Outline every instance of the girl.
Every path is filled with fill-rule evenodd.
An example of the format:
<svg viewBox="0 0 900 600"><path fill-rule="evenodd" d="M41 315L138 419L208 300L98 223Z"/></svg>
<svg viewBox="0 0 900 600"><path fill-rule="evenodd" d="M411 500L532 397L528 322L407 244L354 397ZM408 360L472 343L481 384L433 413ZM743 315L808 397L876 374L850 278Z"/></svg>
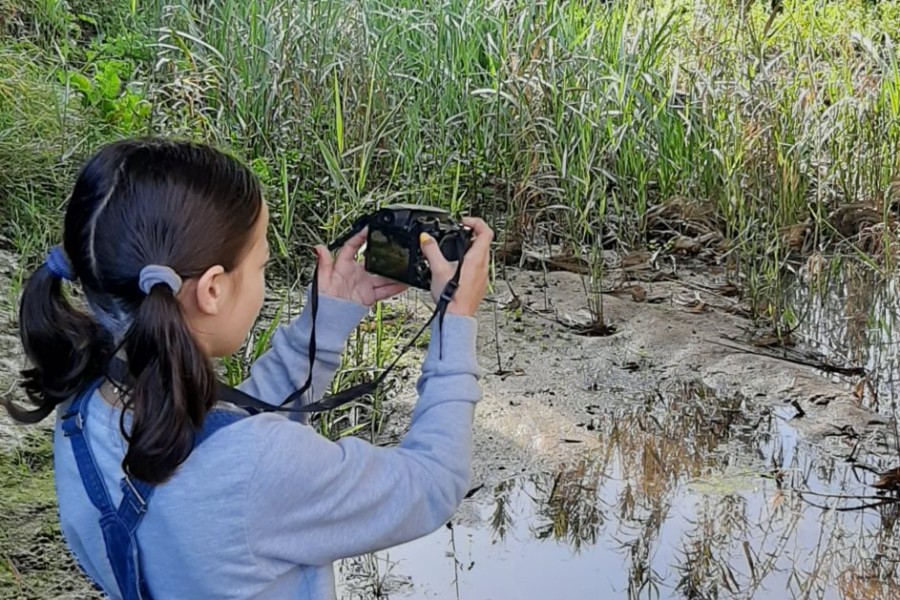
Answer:
<svg viewBox="0 0 900 600"><path fill-rule="evenodd" d="M446 522L461 502L469 484L474 406L480 397L475 314L485 292L492 232L480 219L465 219L476 235L442 326L435 324L417 388L419 396L408 432L397 448L379 448L353 436L332 443L300 419L266 412L250 416L216 402L213 359L236 352L252 326L263 303L269 213L253 173L228 156L202 145L143 138L115 143L99 150L80 171L66 209L63 248L54 248L24 288L20 312L21 336L31 367L23 371L27 396L38 407L31 412L6 404L13 417L33 423L55 411L54 459L61 528L73 554L93 582L113 598L197 599L334 598L334 560L390 547L430 533ZM325 389L336 370L346 339L375 302L398 294L405 286L367 273L355 257L365 241L365 230L348 241L333 260L325 247L317 246L319 299L313 389ZM306 381L311 318L308 308L291 324L276 331L269 351L256 361L240 390L275 405ZM432 238L421 240L431 267L435 298L454 273ZM126 391L103 375L112 356L124 359L132 383ZM63 295L60 279L79 281L86 306L78 310ZM214 415L229 420L228 427L210 428Z"/></svg>

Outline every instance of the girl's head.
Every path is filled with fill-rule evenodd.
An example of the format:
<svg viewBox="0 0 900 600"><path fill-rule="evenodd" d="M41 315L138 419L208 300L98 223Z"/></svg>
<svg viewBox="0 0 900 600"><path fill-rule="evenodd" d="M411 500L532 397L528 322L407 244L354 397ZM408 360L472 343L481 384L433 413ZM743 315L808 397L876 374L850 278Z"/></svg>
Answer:
<svg viewBox="0 0 900 600"><path fill-rule="evenodd" d="M45 264L32 275L23 292L20 310L20 333L32 367L24 371L26 392L38 408L30 414L8 405L9 412L22 420L39 420L105 370L106 361L116 352L122 353L134 381L124 405L131 409L132 427L126 434L130 445L123 465L130 474L150 482L164 481L190 452L194 433L215 401L215 374L209 357L229 354L238 349L256 318L263 300L265 262L269 259L266 232L269 218L258 181L251 171L227 155L203 145L151 139L121 141L102 148L82 168L69 199L65 217L63 247L90 310L77 310L64 297L59 277Z"/></svg>

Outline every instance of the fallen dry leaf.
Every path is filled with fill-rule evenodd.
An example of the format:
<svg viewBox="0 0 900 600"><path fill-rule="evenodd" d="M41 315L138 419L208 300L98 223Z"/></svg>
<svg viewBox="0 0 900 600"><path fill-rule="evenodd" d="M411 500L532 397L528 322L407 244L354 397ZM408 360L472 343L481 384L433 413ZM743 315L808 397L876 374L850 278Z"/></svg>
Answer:
<svg viewBox="0 0 900 600"><path fill-rule="evenodd" d="M683 252L691 254L695 254L702 249L702 245L698 240L685 236L680 236L674 240L673 250L677 252Z"/></svg>
<svg viewBox="0 0 900 600"><path fill-rule="evenodd" d="M724 297L730 297L737 296L740 290L735 284L731 283L725 283L715 288L715 292L720 295Z"/></svg>
<svg viewBox="0 0 900 600"><path fill-rule="evenodd" d="M642 286L636 285L630 288L631 295L634 302L644 302L647 297L647 292Z"/></svg>
<svg viewBox="0 0 900 600"><path fill-rule="evenodd" d="M632 252L622 257L621 262L621 266L624 268L636 268L634 267L646 268L650 268L651 252L644 250L641 250Z"/></svg>
<svg viewBox="0 0 900 600"><path fill-rule="evenodd" d="M696 303L692 306L689 307L689 312L697 314L704 312L707 308L707 303L701 300Z"/></svg>

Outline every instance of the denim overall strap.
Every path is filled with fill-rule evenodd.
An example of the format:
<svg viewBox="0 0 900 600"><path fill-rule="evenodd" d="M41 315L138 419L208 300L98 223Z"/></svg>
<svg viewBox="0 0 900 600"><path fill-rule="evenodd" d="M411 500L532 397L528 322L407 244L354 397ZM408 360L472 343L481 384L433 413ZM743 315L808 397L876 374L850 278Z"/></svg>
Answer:
<svg viewBox="0 0 900 600"><path fill-rule="evenodd" d="M83 428L87 415L87 405L91 396L101 384L102 380L98 379L93 382L74 399L68 411L63 415L62 428L64 433L72 442L74 455L82 481L94 506L102 513L112 511L112 502L101 478L93 456L83 435Z"/></svg>
<svg viewBox="0 0 900 600"><path fill-rule="evenodd" d="M150 495L131 491L132 484L124 477L122 483L125 494L117 511L113 505L83 431L87 418L90 399L103 380L98 378L77 396L64 416L62 426L64 433L72 442L75 459L85 489L91 501L100 513L100 524L105 542L107 555L123 600L152 600L140 575L140 564L137 545L134 533L146 508L146 501Z"/></svg>
<svg viewBox="0 0 900 600"><path fill-rule="evenodd" d="M203 442L220 429L250 415L248 413L225 409L213 409L205 416L201 431L195 431L193 446L194 450Z"/></svg>
<svg viewBox="0 0 900 600"><path fill-rule="evenodd" d="M64 416L62 426L65 435L71 439L76 462L83 483L91 501L100 513L100 525L103 533L107 555L123 600L153 600L140 571L140 557L136 533L155 488L151 484L126 476L122 478L120 484L123 496L118 508L114 508L83 432L87 417L89 400L102 381L98 379L77 396ZM202 429L195 434L193 445L194 449L219 429L248 415L231 411L213 410L206 416Z"/></svg>

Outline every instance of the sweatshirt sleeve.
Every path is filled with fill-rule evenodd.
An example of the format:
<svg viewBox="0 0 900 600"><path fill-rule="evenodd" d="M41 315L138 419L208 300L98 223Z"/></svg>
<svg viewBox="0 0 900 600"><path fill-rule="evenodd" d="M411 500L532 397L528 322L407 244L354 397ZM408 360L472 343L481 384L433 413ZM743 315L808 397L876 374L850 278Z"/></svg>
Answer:
<svg viewBox="0 0 900 600"><path fill-rule="evenodd" d="M419 396L407 433L397 447L379 447L355 436L332 442L309 427L272 415L256 415L260 449L251 455L257 464L247 500L247 539L253 553L265 564L325 565L339 559L391 547L431 533L449 520L464 498L470 484L474 409L481 396L476 349L477 320L468 316L446 315L441 341L435 320L430 346L417 385Z"/></svg>
<svg viewBox="0 0 900 600"><path fill-rule="evenodd" d="M306 303L301 313L290 325L278 327L272 337L270 349L257 359L251 367L250 376L237 386L238 389L268 404L278 405L289 395L305 383L309 370L309 343L311 335L312 313L308 290ZM316 352L310 394L305 396L305 403L316 401L325 393L340 364L340 360L348 337L368 312L368 308L355 302L326 295L320 293L318 311L316 319ZM290 413L290 419L305 423L308 419L308 413Z"/></svg>

